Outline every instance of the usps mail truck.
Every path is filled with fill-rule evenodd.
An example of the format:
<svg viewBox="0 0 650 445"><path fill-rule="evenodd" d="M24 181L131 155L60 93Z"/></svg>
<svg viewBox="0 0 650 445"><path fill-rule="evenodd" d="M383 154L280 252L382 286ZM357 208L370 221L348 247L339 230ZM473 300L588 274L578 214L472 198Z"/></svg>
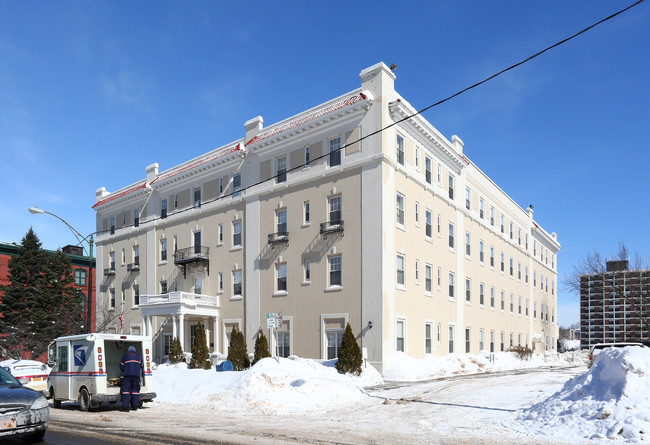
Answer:
<svg viewBox="0 0 650 445"><path fill-rule="evenodd" d="M116 402L121 400L121 390L122 374L120 363L122 355L127 352L129 346L134 346L138 354L143 358L144 366L141 378L140 403L152 401L157 395L153 391L153 380L151 368L152 341L146 336L94 333L89 334L61 337L52 342L48 350L48 364L53 367L48 377L48 392L55 408L59 408L62 401L78 401L82 411L96 408L103 402Z"/></svg>

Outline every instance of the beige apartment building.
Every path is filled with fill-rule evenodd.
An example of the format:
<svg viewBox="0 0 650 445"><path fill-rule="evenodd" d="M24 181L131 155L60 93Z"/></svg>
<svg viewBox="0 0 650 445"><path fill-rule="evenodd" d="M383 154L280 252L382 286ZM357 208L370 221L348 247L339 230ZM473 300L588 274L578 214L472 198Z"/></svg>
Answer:
<svg viewBox="0 0 650 445"><path fill-rule="evenodd" d="M110 194L103 187L96 192L97 231L98 303L98 318L124 313L124 323L115 317L106 330L153 336L153 359L160 362L168 352L173 337L179 337L185 351L190 351L197 323L206 327L210 351L226 354L233 325L243 331L251 353L258 330L266 332L274 354L326 359L336 357L345 326L349 322L369 361L380 370L397 350L417 358L457 353L506 350L513 345L526 345L539 352L557 347L557 234L549 234L534 220L532 206L524 210L467 158L460 137L445 138L394 90L395 74L382 62L360 72L361 87L288 119L264 128L261 116L246 122L240 139L163 172L156 163L146 168L146 177ZM276 328L268 329L268 314L283 314Z"/></svg>

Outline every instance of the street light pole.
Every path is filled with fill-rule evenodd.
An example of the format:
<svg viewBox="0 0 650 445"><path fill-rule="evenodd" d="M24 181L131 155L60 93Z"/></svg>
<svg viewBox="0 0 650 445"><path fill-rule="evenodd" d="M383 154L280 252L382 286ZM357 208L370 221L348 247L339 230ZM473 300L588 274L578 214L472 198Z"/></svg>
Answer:
<svg viewBox="0 0 650 445"><path fill-rule="evenodd" d="M86 318L86 329L87 333L92 333L92 291L93 275L92 271L93 267L92 265L93 259L93 247L94 243L93 236L94 232L85 237L62 218L55 214L35 207L29 207L29 212L33 214L48 214L55 217L64 223L68 227L78 240L78 244L82 244L82 248L84 248L82 243L85 241L89 243L88 258L88 266L89 276L87 281L88 287Z"/></svg>

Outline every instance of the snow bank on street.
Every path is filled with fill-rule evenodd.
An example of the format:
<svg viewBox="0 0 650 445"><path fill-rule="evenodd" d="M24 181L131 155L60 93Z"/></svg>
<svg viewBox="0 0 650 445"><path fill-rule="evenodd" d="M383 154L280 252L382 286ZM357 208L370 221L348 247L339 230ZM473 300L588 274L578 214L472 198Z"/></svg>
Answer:
<svg viewBox="0 0 650 445"><path fill-rule="evenodd" d="M561 390L545 400L522 412L518 419L511 426L516 429L564 438L589 439L608 439L635 442L650 440L650 348L640 347L627 347L619 349L613 348L604 349L592 366L585 374L573 378L567 382Z"/></svg>
<svg viewBox="0 0 650 445"><path fill-rule="evenodd" d="M405 381L415 381L432 379L450 375L471 374L548 366L555 364L568 364L572 355L558 354L552 352L542 355L533 355L527 360L522 360L513 352L498 352L491 355L487 353L477 355L471 354L451 354L440 357L427 357L423 359L412 358L401 352L397 352L390 358L384 371L384 378L388 380ZM493 357L493 362L489 359Z"/></svg>
<svg viewBox="0 0 650 445"><path fill-rule="evenodd" d="M241 372L217 372L213 370L188 370L186 364L170 365L159 365L154 371L155 390L158 394L154 402L186 404L226 411L261 410L265 412L301 410L344 404L367 397L364 386L371 386L383 383L380 374L371 366L364 368L361 376L341 375L333 366L334 362L319 363L308 359L265 358L249 369Z"/></svg>

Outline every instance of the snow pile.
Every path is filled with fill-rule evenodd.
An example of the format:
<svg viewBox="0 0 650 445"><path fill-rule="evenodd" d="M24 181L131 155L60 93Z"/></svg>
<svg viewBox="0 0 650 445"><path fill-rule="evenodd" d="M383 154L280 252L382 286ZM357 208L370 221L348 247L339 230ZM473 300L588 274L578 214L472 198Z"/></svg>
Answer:
<svg viewBox="0 0 650 445"><path fill-rule="evenodd" d="M389 360L384 370L384 378L388 380L405 381L415 381L432 379L450 375L471 374L548 366L554 364L566 364L571 361L564 354L548 353L541 355L533 355L527 360L521 360L515 352L505 352L474 354L451 354L439 357L429 356L423 359L415 359L401 352L396 352Z"/></svg>
<svg viewBox="0 0 650 445"><path fill-rule="evenodd" d="M344 404L368 397L363 387L383 383L379 374L375 369L368 365L359 377L339 374L330 361L323 364L307 359L265 358L249 369L241 372L218 372L214 370L188 370L186 364L172 365L160 365L154 371L154 384L157 395L155 403L173 403L194 405L217 410L233 411L258 410L265 412L303 410Z"/></svg>
<svg viewBox="0 0 650 445"><path fill-rule="evenodd" d="M605 348L599 355L593 366L584 374L569 380L560 391L543 401L522 412L512 427L520 430L558 437L595 440L603 438L633 442L650 440L650 352L650 348L641 347Z"/></svg>

